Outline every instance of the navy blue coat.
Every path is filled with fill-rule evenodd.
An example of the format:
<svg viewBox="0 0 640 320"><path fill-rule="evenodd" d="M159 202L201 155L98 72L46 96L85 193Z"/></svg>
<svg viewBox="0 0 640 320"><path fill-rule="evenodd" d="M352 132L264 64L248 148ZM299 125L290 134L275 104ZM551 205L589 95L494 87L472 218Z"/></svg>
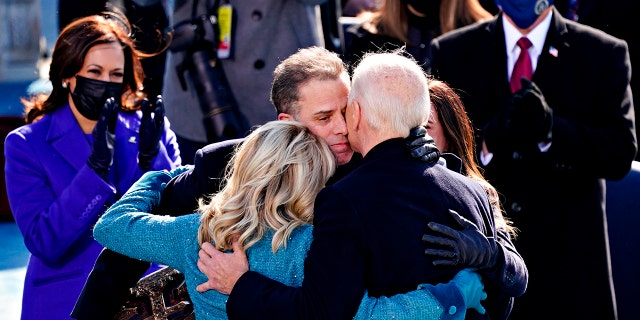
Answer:
<svg viewBox="0 0 640 320"><path fill-rule="evenodd" d="M264 318L283 319L304 318L349 319L353 316L366 289L373 296L389 296L415 289L418 284L444 282L452 278L461 267L434 267L430 258L425 255L421 239L430 221L448 224L454 223L446 211L451 208L477 224L486 235L495 237L492 210L485 191L479 184L441 165L425 163L408 155L403 139L391 139L378 144L363 159L361 164L349 174L321 191L315 202L314 239L305 261L305 277L301 288L288 287L252 271L245 273L236 284L227 303L227 312L231 319L251 319Z"/></svg>
<svg viewBox="0 0 640 320"><path fill-rule="evenodd" d="M605 211L605 179L621 179L629 170L637 149L634 122L634 113L630 86L631 68L627 43L600 31L565 19L554 8L552 21L532 80L541 90L554 115L552 146L547 152L518 150L514 148L494 152L494 158L485 169L485 176L503 196L507 217L512 219L520 232L515 244L527 264L530 278L526 293L516 300L512 315L514 319L540 319L552 317L560 319L612 319L614 306ZM507 61L501 13L495 19L456 30L435 39L432 43L431 69L434 75L459 91L475 128L481 128L509 107L511 96L507 74ZM548 311L549 301L558 303L557 314Z"/></svg>

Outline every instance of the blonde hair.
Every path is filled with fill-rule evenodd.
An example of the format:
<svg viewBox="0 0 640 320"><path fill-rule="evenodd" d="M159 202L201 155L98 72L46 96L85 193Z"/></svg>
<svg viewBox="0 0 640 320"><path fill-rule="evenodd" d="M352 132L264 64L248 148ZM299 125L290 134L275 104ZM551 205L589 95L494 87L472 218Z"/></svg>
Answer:
<svg viewBox="0 0 640 320"><path fill-rule="evenodd" d="M201 223L198 233L199 244L212 241L219 250L231 249L233 236L239 235L239 240L245 249L256 243L269 231L273 231L272 249L274 253L282 246L286 246L289 235L298 226L312 223L315 197L335 171L335 159L330 149L324 141L310 132L307 127L299 122L291 120L280 120L266 123L252 132L236 150L226 169L226 184L220 192L209 197L208 202L201 198L199 210L202 214Z"/></svg>
<svg viewBox="0 0 640 320"><path fill-rule="evenodd" d="M443 34L461 27L492 18L494 16L490 12L483 8L478 0L443 0L440 6L440 10L439 14L440 18L440 22L441 34Z"/></svg>
<svg viewBox="0 0 640 320"><path fill-rule="evenodd" d="M380 8L376 11L372 12L363 12L358 16L364 21L363 28L372 33L387 36L398 39L404 42L408 42L408 15L405 3L399 0L394 0L390 1L382 1Z"/></svg>
<svg viewBox="0 0 640 320"><path fill-rule="evenodd" d="M364 21L363 28L371 33L391 37L400 40L405 43L409 43L408 35L409 25L408 27L409 13L406 2L399 0L386 0L381 4L380 9L372 12L368 11L362 13L358 16ZM492 18L493 16L490 12L483 8L478 0L442 0L439 9L440 31L439 35L473 23Z"/></svg>

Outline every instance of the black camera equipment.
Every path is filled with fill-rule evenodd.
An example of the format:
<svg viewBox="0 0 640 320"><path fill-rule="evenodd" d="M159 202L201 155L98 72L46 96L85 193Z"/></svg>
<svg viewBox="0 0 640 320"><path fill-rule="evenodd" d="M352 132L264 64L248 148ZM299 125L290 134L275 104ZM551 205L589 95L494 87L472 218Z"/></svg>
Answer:
<svg viewBox="0 0 640 320"><path fill-rule="evenodd" d="M187 82L183 74L187 72L195 88L203 115L203 122L207 135L208 143L243 137L248 133L249 127L245 117L240 112L216 52L217 44L217 19L216 14L196 15L197 0L194 3L192 19L176 23L169 32L173 35L170 47L171 52L185 52L184 59L176 68L182 89L187 90ZM209 12L216 12L217 5Z"/></svg>

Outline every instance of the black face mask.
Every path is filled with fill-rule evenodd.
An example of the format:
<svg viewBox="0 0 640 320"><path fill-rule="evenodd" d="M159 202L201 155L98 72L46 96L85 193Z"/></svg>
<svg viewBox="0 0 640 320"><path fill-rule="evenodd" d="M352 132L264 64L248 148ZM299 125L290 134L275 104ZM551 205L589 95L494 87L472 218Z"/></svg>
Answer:
<svg viewBox="0 0 640 320"><path fill-rule="evenodd" d="M74 92L72 92L72 99L78 111L79 111L86 119L97 121L107 99L111 97L115 97L116 101L120 101L123 85L122 83L110 82L86 78L81 76L76 76L76 84Z"/></svg>

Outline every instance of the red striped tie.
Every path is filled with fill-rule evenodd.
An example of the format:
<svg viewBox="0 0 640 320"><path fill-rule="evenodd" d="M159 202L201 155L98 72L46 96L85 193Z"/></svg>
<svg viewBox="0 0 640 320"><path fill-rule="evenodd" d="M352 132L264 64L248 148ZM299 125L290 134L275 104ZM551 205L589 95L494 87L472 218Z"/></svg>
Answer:
<svg viewBox="0 0 640 320"><path fill-rule="evenodd" d="M510 82L512 92L515 92L521 88L521 83L520 79L524 77L529 80L532 78L532 64L528 49L532 44L529 39L525 37L521 37L518 41L517 44L521 49L519 56L514 66Z"/></svg>

